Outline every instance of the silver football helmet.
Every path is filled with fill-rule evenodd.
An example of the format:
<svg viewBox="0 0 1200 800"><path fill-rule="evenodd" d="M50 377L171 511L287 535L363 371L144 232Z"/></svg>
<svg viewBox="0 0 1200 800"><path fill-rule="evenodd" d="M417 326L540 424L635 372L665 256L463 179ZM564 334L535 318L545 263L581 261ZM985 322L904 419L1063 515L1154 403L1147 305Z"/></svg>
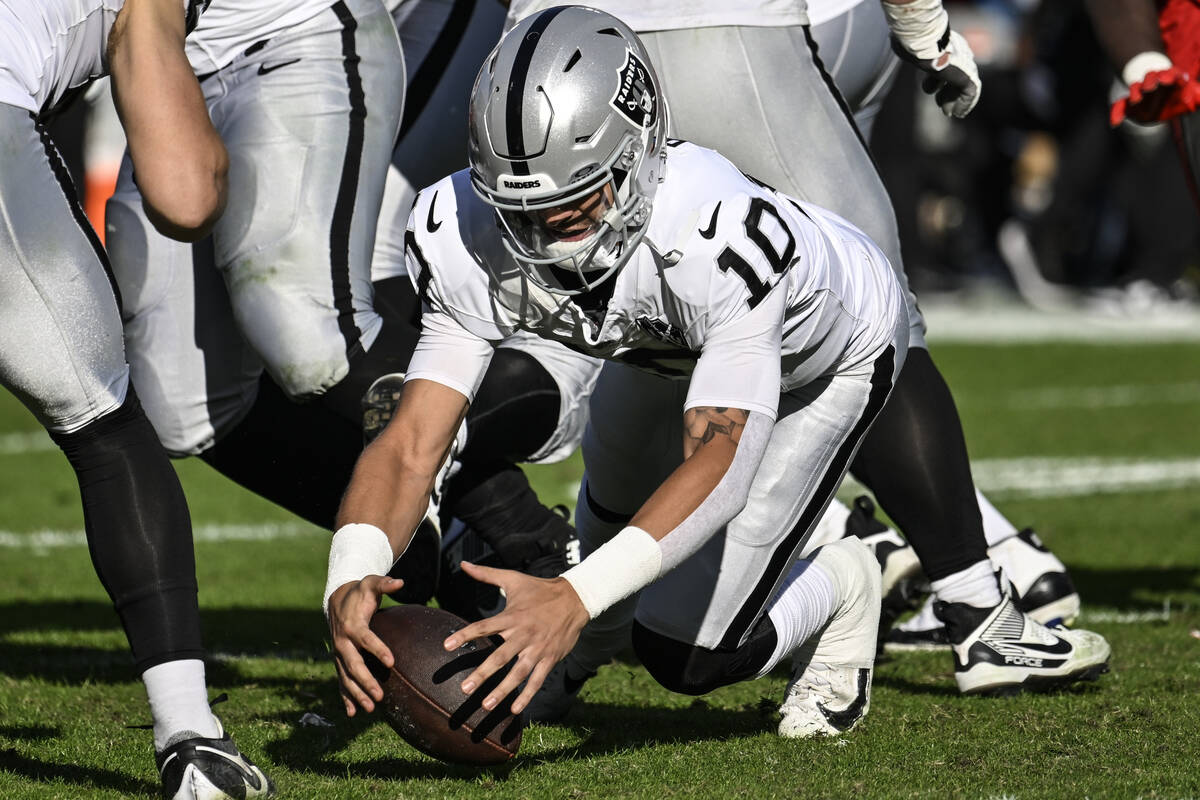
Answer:
<svg viewBox="0 0 1200 800"><path fill-rule="evenodd" d="M469 149L472 184L479 197L495 208L504 245L534 283L555 294L573 295L592 290L619 270L644 235L665 161L667 113L657 78L643 44L629 27L610 14L580 6L559 6L528 16L514 27L487 58L477 78L471 99ZM570 271L556 276L546 266Z"/></svg>

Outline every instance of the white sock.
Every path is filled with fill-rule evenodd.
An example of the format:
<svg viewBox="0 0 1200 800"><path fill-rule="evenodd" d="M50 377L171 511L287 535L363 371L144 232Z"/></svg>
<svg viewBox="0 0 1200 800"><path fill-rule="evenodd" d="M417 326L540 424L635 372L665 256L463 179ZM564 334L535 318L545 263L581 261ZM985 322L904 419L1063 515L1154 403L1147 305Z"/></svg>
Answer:
<svg viewBox="0 0 1200 800"><path fill-rule="evenodd" d="M814 551L824 545L844 537L846 532L846 524L851 512L850 508L835 497L830 503L825 512L820 519L801 553L801 558L806 558Z"/></svg>
<svg viewBox="0 0 1200 800"><path fill-rule="evenodd" d="M965 603L976 608L993 608L1001 602L1001 596L994 565L986 558L972 566L941 579L931 582L931 589L940 601L952 603Z"/></svg>
<svg viewBox="0 0 1200 800"><path fill-rule="evenodd" d="M1017 528L993 506L989 500L976 488L976 496L982 518L984 532L988 547L990 548L1018 534Z"/></svg>
<svg viewBox="0 0 1200 800"><path fill-rule="evenodd" d="M767 613L776 630L777 644L768 661L760 671L759 676L765 675L787 656L824 626L831 616L837 603L837 595L833 579L826 570L809 560L800 559L793 565Z"/></svg>
<svg viewBox="0 0 1200 800"><path fill-rule="evenodd" d="M154 724L153 730L155 749L160 752L176 734L188 731L205 738L219 738L222 734L221 724L212 713L208 702L204 663L198 659L185 659L155 665L141 675L146 689Z"/></svg>

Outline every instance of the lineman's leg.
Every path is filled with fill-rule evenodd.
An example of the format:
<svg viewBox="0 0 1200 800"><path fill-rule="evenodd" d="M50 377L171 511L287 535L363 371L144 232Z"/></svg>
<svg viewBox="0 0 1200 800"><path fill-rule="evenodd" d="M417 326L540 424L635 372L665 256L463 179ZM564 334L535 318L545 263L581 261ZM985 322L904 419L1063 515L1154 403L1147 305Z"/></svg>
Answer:
<svg viewBox="0 0 1200 800"><path fill-rule="evenodd" d="M264 362L273 380L293 399L317 398L351 422L360 420L362 395L377 376L399 370L396 353L409 353L408 330L384 322L373 307L370 263L386 168L399 123L404 84L401 54L392 19L379 0L343 0L299 27L238 58L204 84L211 113L231 155L229 203L213 234L216 261L224 275L239 329ZM262 72L258 68L297 60Z"/></svg>
<svg viewBox="0 0 1200 800"><path fill-rule="evenodd" d="M860 576L835 574L839 559L798 561L797 556L842 479L863 434L884 405L903 356L903 333L894 347L887 348L864 372L823 378L781 397L780 415L744 510L694 555L643 591L637 609L633 643L644 665L667 689L690 694L704 693L724 685L764 674L823 626L838 603L845 602ZM846 647L846 666L869 667L874 655L874 630L866 630L859 645ZM861 580L875 579L874 622L878 620L878 576L864 572Z"/></svg>
<svg viewBox="0 0 1200 800"><path fill-rule="evenodd" d="M852 112L855 123L865 141L870 142L875 119L898 74L900 61L890 46L890 32L881 5L873 0L863 0L836 17L812 25L811 32L818 49L820 60Z"/></svg>
<svg viewBox="0 0 1200 800"><path fill-rule="evenodd" d="M190 523L181 487L130 386L123 354L120 317L103 250L85 218L63 166L48 137L30 113L0 103L0 213L10 224L0 227L0 377L45 426L70 460L79 481L89 548L95 568L122 621L138 671L146 683L155 724L155 743L160 749L172 735L188 729L205 736L219 736L219 727L207 704ZM169 683L158 679L165 671L172 673Z"/></svg>
<svg viewBox="0 0 1200 800"><path fill-rule="evenodd" d="M956 575L971 566L986 569L986 547L960 424L950 393L925 347L924 322L903 272L894 214L885 189L840 97L828 88L829 79L814 53L812 39L804 29L764 28L715 28L685 33L702 39L699 43L668 31L647 37L662 68L665 90L672 98L672 122L675 134L726 153L746 171L784 191L837 212L865 231L886 253L906 290L910 323L910 353L890 403L869 434L852 468L914 546L928 575L934 579ZM999 602L998 590L983 589L983 581L969 592L977 605ZM715 102L731 112L717 116L705 112ZM777 103L759 104L758 97L787 99ZM706 80L710 70L721 76L719 80Z"/></svg>

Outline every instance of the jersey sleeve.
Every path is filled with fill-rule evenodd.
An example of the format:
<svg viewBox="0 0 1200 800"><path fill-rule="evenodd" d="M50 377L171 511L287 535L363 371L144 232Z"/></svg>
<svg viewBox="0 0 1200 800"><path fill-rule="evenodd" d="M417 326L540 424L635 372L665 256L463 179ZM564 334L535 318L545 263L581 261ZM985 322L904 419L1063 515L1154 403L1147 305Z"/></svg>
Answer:
<svg viewBox="0 0 1200 800"><path fill-rule="evenodd" d="M729 318L708 330L690 384L684 410L699 407L732 407L761 413L775 420L780 390L782 325L787 296L786 284L778 284L763 299L745 313Z"/></svg>

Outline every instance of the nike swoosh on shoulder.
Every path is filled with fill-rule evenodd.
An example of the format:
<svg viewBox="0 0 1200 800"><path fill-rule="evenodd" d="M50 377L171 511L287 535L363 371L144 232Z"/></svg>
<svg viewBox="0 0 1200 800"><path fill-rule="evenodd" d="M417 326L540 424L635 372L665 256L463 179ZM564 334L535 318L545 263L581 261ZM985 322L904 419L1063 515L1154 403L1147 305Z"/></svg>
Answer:
<svg viewBox="0 0 1200 800"><path fill-rule="evenodd" d="M302 59L297 58L291 60L269 65L265 64L260 64L256 74L260 75L264 75L284 67L297 63Z"/></svg>
<svg viewBox="0 0 1200 800"><path fill-rule="evenodd" d="M437 231L441 226L442 222L434 220L434 213L436 201L438 196L436 191L430 203L427 219L427 228L428 232L433 233Z"/></svg>
<svg viewBox="0 0 1200 800"><path fill-rule="evenodd" d="M711 239L715 236L716 230L717 218L720 210L721 202L718 202L715 208L707 228L701 229L699 234L706 239Z"/></svg>

